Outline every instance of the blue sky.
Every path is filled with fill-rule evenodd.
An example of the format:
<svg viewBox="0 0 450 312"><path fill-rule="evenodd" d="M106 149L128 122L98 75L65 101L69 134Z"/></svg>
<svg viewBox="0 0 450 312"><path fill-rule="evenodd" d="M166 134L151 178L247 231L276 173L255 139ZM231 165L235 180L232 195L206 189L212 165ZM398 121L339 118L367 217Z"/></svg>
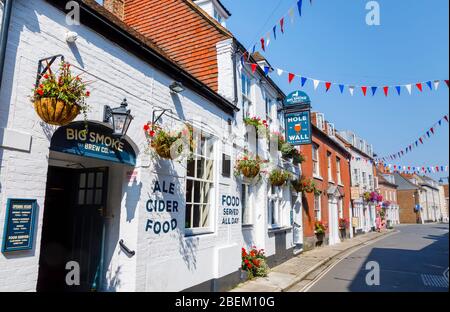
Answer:
<svg viewBox="0 0 450 312"><path fill-rule="evenodd" d="M312 7L308 0L304 0L303 15L299 20L297 12L294 25L287 21L286 32L275 41L273 37L264 55L274 67L282 68L307 77L353 85L392 85L439 79L449 79L449 0L380 0L381 26L367 26L366 21L366 0L313 0ZM315 92L312 83L308 82L304 89L311 97L314 109L325 113L326 120L335 123L338 130L350 129L373 144L379 156L393 153L404 148L426 132L430 126L449 112L449 90L443 82L437 91L430 92L426 85L421 95L416 88L410 96L404 88L400 97L391 89L392 96L386 98L380 89L373 98L369 89L367 97L363 97L360 90L355 90L355 96L351 97L347 90L341 95L337 85L327 93L323 84ZM229 20L227 26L248 49L270 30L288 11L297 0L221 0L233 15ZM420 166L449 165L449 126L445 122L431 139L394 164ZM292 84L288 84L286 74L280 78L273 72L272 77L286 93L300 89L300 79L296 78ZM448 176L448 173L437 173L434 177Z"/></svg>

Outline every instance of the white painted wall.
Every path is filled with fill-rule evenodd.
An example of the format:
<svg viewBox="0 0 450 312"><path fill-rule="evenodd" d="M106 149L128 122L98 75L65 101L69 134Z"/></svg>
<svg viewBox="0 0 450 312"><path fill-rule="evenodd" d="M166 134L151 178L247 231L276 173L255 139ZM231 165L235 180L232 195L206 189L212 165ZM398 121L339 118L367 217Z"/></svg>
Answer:
<svg viewBox="0 0 450 312"><path fill-rule="evenodd" d="M5 72L6 77L0 93L0 128L22 132L32 137L31 150L27 152L8 148L0 148L0 236L3 232L7 197L36 198L38 202L38 214L36 240L32 251L0 255L0 291L34 291L36 287L42 223L50 138L55 129L42 124L35 113L28 97L35 79L38 59L63 53L68 61L107 80L110 84L87 77L94 82L90 85L92 109L87 118L95 121L102 120L103 105L118 106L125 96L135 118L128 133L139 149L138 165L139 177L137 184L117 183L127 170L117 170L113 172L114 182L109 186L122 191L121 198L110 197L111 204L117 213L108 226L109 235L124 239L129 247L137 252L134 258L127 258L115 243L107 246L109 257L106 267L106 285L113 285L109 290L122 291L179 290L213 278L227 274L240 267L240 247L241 237L240 226L217 227L215 234L188 238L184 238L183 227L177 234L158 237L146 234L142 225L146 217L145 205L150 189L150 183L158 164L153 164L145 153L146 142L142 129L143 124L151 119L152 108L156 105L172 109L180 117L187 119L202 117L218 134L225 133L227 115L191 90L187 90L178 96L173 96L169 91L170 78L84 26L66 26L63 13L42 0L17 0L14 5ZM76 31L80 36L75 45L70 46L63 40L66 30ZM177 177L169 176L180 181L179 188L183 187L183 168L177 167ZM195 266L189 266L186 256L196 260ZM163 171L176 164L162 164ZM131 203L134 214L126 207ZM223 188L228 192L233 186ZM218 207L214 207L218 219ZM114 87L119 85L123 90Z"/></svg>

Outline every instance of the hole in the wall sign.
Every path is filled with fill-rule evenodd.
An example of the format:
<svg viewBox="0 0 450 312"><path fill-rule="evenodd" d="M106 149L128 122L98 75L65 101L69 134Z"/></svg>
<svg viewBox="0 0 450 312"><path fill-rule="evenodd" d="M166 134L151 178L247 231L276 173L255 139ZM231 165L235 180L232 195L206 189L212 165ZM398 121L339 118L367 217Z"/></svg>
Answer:
<svg viewBox="0 0 450 312"><path fill-rule="evenodd" d="M179 202L176 197L175 191L176 187L175 183L163 180L156 180L153 185L152 192L154 196L147 201L146 206L146 211L151 214L154 218L148 218L146 223L145 230L155 234L166 234L177 229L178 225L178 221L174 215L179 215ZM171 218L167 219L157 219L156 217L164 213L170 214ZM172 198L174 199L167 199Z"/></svg>

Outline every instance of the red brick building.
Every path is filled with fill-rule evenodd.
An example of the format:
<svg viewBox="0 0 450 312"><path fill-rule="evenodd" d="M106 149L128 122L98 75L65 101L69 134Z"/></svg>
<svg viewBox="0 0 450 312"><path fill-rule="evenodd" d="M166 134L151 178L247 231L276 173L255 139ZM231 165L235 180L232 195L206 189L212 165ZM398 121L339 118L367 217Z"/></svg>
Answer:
<svg viewBox="0 0 450 312"><path fill-rule="evenodd" d="M305 250L312 248L320 243L320 239L315 233L315 221L321 221L328 226L327 232L323 241L324 244L335 244L339 242L341 234L338 223L340 218L350 220L350 186L351 188L349 161L351 156L344 146L335 138L335 130L333 125L323 120L323 114L312 113L312 136L313 144L300 147L305 157L305 161L302 165L302 172L305 178L313 179L318 189L323 192L321 195L309 194L305 194L303 201L304 209L303 221ZM348 229L345 235L349 235Z"/></svg>

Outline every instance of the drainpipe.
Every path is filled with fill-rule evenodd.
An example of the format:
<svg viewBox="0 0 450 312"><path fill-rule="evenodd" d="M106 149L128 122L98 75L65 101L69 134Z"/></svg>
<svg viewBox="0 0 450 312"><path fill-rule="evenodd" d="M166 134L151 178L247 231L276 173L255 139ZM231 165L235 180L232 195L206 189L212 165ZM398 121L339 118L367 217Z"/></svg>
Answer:
<svg viewBox="0 0 450 312"><path fill-rule="evenodd" d="M4 2L4 6L0 38L0 89L2 88L1 87L3 76L4 67L6 55L7 42L9 30L10 20L11 19L12 7L13 0L5 0Z"/></svg>

